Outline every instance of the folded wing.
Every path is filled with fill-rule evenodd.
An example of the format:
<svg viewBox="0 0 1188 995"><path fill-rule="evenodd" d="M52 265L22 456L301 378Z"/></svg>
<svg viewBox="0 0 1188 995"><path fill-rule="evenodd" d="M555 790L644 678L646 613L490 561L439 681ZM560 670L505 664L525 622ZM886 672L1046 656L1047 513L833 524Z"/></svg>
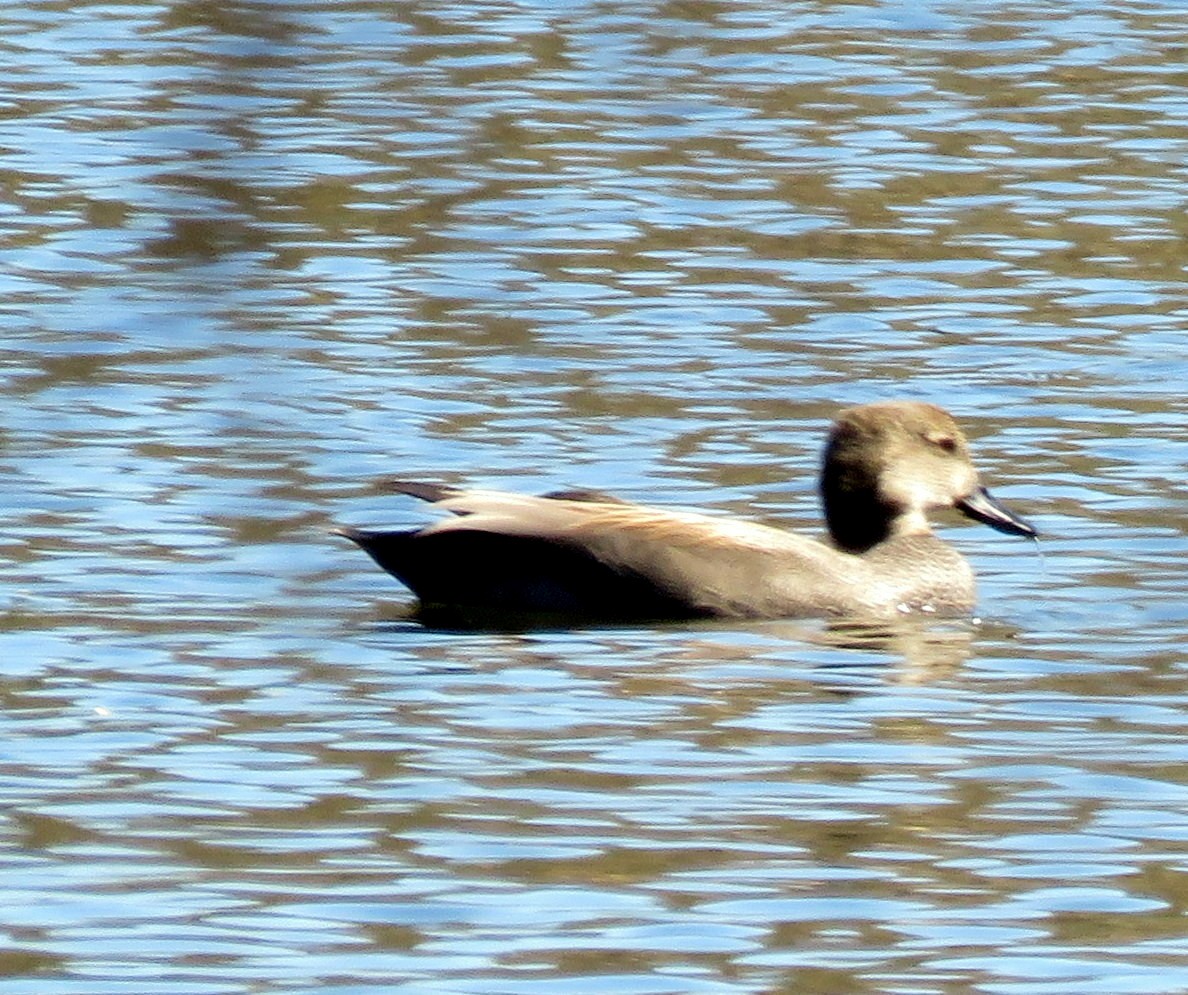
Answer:
<svg viewBox="0 0 1188 995"><path fill-rule="evenodd" d="M796 614L798 599L816 614L839 583L836 552L813 540L762 525L698 514L645 508L586 490L539 497L484 490L463 491L421 484L393 484L392 489L420 496L453 515L414 532L342 531L429 605L457 605L508 612L545 612L629 619L638 618Z"/></svg>

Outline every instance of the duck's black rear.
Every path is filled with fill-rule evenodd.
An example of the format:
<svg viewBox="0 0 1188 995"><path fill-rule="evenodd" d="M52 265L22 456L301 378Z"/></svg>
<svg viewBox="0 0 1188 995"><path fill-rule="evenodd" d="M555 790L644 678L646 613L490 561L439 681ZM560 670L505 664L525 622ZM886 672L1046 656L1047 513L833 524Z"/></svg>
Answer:
<svg viewBox="0 0 1188 995"><path fill-rule="evenodd" d="M510 535L463 529L425 533L413 531L375 531L344 529L339 532L362 547L380 567L409 587L427 608L460 607L522 614L539 613L624 620L696 616L698 611L641 576L610 567L580 547L540 537Z"/></svg>

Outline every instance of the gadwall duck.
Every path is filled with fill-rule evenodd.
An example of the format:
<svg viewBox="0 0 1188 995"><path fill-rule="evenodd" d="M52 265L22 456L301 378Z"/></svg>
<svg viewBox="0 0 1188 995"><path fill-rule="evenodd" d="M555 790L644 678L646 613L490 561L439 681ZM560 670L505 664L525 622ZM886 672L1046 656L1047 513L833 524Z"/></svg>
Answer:
<svg viewBox="0 0 1188 995"><path fill-rule="evenodd" d="M951 416L939 407L919 402L885 402L849 408L838 415L825 447L820 489L832 545L759 523L635 505L595 491L558 491L540 497L403 481L391 482L390 489L428 501L454 515L413 531L338 530L419 596L423 608L522 615L545 613L604 620L716 617L759 618L822 616L882 617L913 612L964 614L974 607L974 576L965 558L930 532L928 512L951 507L1004 533L1034 537L1037 530L997 502L979 484L966 439Z"/></svg>

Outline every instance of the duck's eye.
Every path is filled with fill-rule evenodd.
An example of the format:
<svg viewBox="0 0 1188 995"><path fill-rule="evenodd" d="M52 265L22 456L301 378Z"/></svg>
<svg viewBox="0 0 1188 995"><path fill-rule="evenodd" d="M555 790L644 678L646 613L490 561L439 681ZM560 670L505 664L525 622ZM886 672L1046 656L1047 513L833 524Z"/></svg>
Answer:
<svg viewBox="0 0 1188 995"><path fill-rule="evenodd" d="M953 453L957 451L958 447L957 441L953 436L945 435L929 436L929 440L939 448L947 453Z"/></svg>

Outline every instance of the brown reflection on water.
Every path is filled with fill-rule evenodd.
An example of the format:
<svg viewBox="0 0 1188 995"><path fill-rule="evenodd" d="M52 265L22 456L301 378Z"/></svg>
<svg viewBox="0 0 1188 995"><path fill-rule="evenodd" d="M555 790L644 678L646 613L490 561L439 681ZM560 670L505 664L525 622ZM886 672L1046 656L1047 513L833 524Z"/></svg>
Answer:
<svg viewBox="0 0 1188 995"><path fill-rule="evenodd" d="M0 517L0 994L298 990L509 993L578 989L612 993L914 990L1183 991L1184 763L1184 380L1182 11L1167 4L888 7L884 4L147 4L6 9L7 102L0 114ZM948 522L940 527L980 573L980 625L874 633L791 624L439 633L408 622L402 590L323 531L332 520L413 525L422 512L369 489L392 473L537 491L576 485L819 530L815 475L824 426L840 406L897 395L941 401L969 428L988 481L1040 522L1045 552Z"/></svg>

